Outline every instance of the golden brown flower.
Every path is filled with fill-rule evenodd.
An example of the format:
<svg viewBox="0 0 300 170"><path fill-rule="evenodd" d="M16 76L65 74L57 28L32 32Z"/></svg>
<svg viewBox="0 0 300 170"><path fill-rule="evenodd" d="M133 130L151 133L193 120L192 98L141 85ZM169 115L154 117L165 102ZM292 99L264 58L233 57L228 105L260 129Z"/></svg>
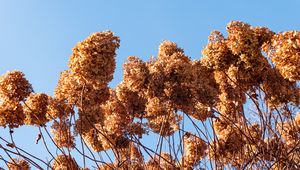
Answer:
<svg viewBox="0 0 300 170"><path fill-rule="evenodd" d="M24 124L25 115L24 114L22 105L15 101L11 101L9 100L7 101L3 101L0 105L0 126L4 126L4 128L7 124L10 128L16 128Z"/></svg>
<svg viewBox="0 0 300 170"><path fill-rule="evenodd" d="M33 90L31 85L25 77L25 76L22 72L18 71L10 71L12 72L8 72L0 77L0 98L6 100L23 101Z"/></svg>
<svg viewBox="0 0 300 170"><path fill-rule="evenodd" d="M167 57L173 55L175 53L182 53L184 52L183 49L179 48L176 43L169 41L164 41L160 44L159 48L158 57L158 59L162 59L163 61L164 57Z"/></svg>
<svg viewBox="0 0 300 170"><path fill-rule="evenodd" d="M55 159L52 165L52 168L55 170L80 170L80 169L74 158L73 158L69 155L58 155Z"/></svg>
<svg viewBox="0 0 300 170"><path fill-rule="evenodd" d="M238 56L232 54L231 50L227 47L227 42L221 33L217 31L211 32L211 33L209 37L209 42L206 47L202 50L203 57L201 60L206 67L212 68L216 70L225 70L229 67L231 63L233 63L237 60Z"/></svg>
<svg viewBox="0 0 300 170"><path fill-rule="evenodd" d="M54 121L52 126L51 127L51 132L54 136L54 139L53 139L56 145L59 147L73 148L75 146L74 139L75 141L74 137L71 132L71 124L69 120L60 119L60 121Z"/></svg>
<svg viewBox="0 0 300 170"><path fill-rule="evenodd" d="M125 108L127 113L138 118L142 116L145 111L145 107L146 99L142 97L138 94L138 92L131 91L125 84L126 83L121 82L121 83L117 85L116 90L116 95L118 99L122 103Z"/></svg>
<svg viewBox="0 0 300 170"><path fill-rule="evenodd" d="M186 133L183 138L184 150L185 150L184 155L182 158L183 163L184 161L184 166L187 167L193 167L198 164L205 155L205 151L207 147L207 146L204 140L203 140L197 136L190 133Z"/></svg>
<svg viewBox="0 0 300 170"><path fill-rule="evenodd" d="M258 50L259 49L258 38L259 37L256 37L254 32L249 24L238 21L233 21L229 23L228 22L227 28L228 36L228 40L227 44L233 54L237 55L242 54L250 54Z"/></svg>
<svg viewBox="0 0 300 170"><path fill-rule="evenodd" d="M123 68L124 72L123 74L124 82L129 89L136 92L140 91L144 87L149 75L149 72L145 62L144 62L138 58L133 56L129 56L127 62L123 64Z"/></svg>
<svg viewBox="0 0 300 170"><path fill-rule="evenodd" d="M102 141L100 140L99 139L99 131L98 133L96 129L91 129L89 132L85 133L82 134L82 136L87 145L92 148L93 151L98 152L103 151L104 149L102 145Z"/></svg>
<svg viewBox="0 0 300 170"><path fill-rule="evenodd" d="M58 118L64 118L68 116L69 114L74 112L72 108L68 105L64 102L66 101L59 100L55 98L49 98L49 103L47 107L47 112L46 117L50 120Z"/></svg>
<svg viewBox="0 0 300 170"><path fill-rule="evenodd" d="M109 97L109 89L107 86L103 86L100 88L95 89L93 85L89 83L86 83L82 81L77 79L75 74L71 73L70 71L66 70L61 73L59 81L57 86L55 90L55 97L59 100L66 101L71 105L75 105L80 109L85 111L83 112L88 112L95 107L100 104L106 101Z"/></svg>
<svg viewBox="0 0 300 170"><path fill-rule="evenodd" d="M160 169L169 170L177 170L180 168L176 167L175 161L169 153L163 152L159 155L154 155L151 159L147 161L146 165L146 169L155 170L162 170Z"/></svg>
<svg viewBox="0 0 300 170"><path fill-rule="evenodd" d="M106 86L107 83L112 80L115 67L116 63L115 62L116 50L119 46L120 41L118 37L114 36L110 30L106 32L99 32L91 34L90 36L83 41L78 43L73 49L73 53L69 61L69 67L71 71L77 75L79 79L83 79L87 82L91 82L95 87L101 87Z"/></svg>
<svg viewBox="0 0 300 170"><path fill-rule="evenodd" d="M30 167L28 162L22 159L17 159L15 158L11 160L8 164L8 169L11 170L30 170Z"/></svg>
<svg viewBox="0 0 300 170"><path fill-rule="evenodd" d="M255 35L258 39L258 43L260 47L261 46L265 43L268 43L271 39L274 34L275 36L275 33L268 28L259 26L255 27L251 29L253 30Z"/></svg>
<svg viewBox="0 0 300 170"><path fill-rule="evenodd" d="M151 130L155 133L159 134L163 136L169 136L173 134L178 130L179 130L179 125L182 120L182 116L181 116L178 114L173 113L171 114L165 115L153 117L154 118L148 118L148 125Z"/></svg>
<svg viewBox="0 0 300 170"><path fill-rule="evenodd" d="M32 93L25 102L24 111L25 116L26 114L25 123L25 124L30 125L36 125L40 126L43 125L49 121L46 116L48 104L51 97L43 93Z"/></svg>
<svg viewBox="0 0 300 170"><path fill-rule="evenodd" d="M264 50L272 60L275 63L276 67L283 76L285 78L291 81L295 81L300 80L300 32L296 31L287 31L289 32L285 32L277 34L273 36L270 43L265 45L263 48Z"/></svg>

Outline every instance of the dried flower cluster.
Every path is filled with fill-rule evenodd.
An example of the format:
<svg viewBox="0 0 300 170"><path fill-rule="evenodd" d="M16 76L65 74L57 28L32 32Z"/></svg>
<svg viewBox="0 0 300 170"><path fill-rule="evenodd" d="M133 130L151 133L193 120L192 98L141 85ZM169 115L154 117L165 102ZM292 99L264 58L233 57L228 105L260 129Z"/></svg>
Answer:
<svg viewBox="0 0 300 170"><path fill-rule="evenodd" d="M8 169L11 170L30 170L30 167L28 162L22 159L12 159L8 164Z"/></svg>
<svg viewBox="0 0 300 170"><path fill-rule="evenodd" d="M0 95L1 99L6 100L19 101L23 101L33 90L31 85L25 77L25 76L22 72L18 71L10 71L12 72L8 72L0 77Z"/></svg>
<svg viewBox="0 0 300 170"><path fill-rule="evenodd" d="M200 162L205 155L206 154L205 151L207 147L206 143L202 139L195 135L188 133L186 133L183 138L184 148L185 152L183 157L182 158L182 165L183 165L185 169L193 169L194 166L200 163Z"/></svg>
<svg viewBox="0 0 300 170"><path fill-rule="evenodd" d="M92 83L96 87L101 86L106 84L113 79L113 75L115 68L116 63L115 62L116 49L119 47L119 43L120 41L118 37L114 36L112 32L108 31L106 32L101 32L93 34L83 41L78 43L73 49L73 53L70 58L69 65L71 71L75 74L74 78L79 80L84 79L82 80L88 83Z"/></svg>
<svg viewBox="0 0 300 170"><path fill-rule="evenodd" d="M57 170L80 170L80 169L75 160L69 155L58 155L55 159L54 163L52 165L52 169Z"/></svg>
<svg viewBox="0 0 300 170"><path fill-rule="evenodd" d="M289 32L285 32L274 35L270 43L263 46L264 51L269 55L276 66L277 69L279 70L283 77L291 81L295 81L300 80L300 48L300 32L296 31L287 31Z"/></svg>
<svg viewBox="0 0 300 170"><path fill-rule="evenodd" d="M300 169L300 115L299 111L300 93L299 85L300 59L300 35L298 31L276 33L265 27L253 27L246 23L232 20L227 26L227 38L218 31L214 31L210 34L208 43L202 51L203 57L197 60L191 60L175 42L164 41L160 44L157 55L145 61L131 55L123 66L123 80L113 89L107 85L112 80L116 65L115 56L121 40L110 31L94 33L74 47L69 62L69 69L62 72L53 96L41 93L35 93L22 72L16 71L8 72L0 77L0 126L9 127L12 135L13 129L25 124L46 128L47 122L52 122L51 131L54 143L62 153L52 160L52 169L89 170L85 165L85 160L94 161L97 169L145 170L176 169L206 169L209 165L211 169ZM7 165L9 169L29 169L29 163L37 167L31 160L12 159ZM159 135L156 148L149 148L143 144L143 136L148 135ZM82 154L84 162L82 169L72 156L73 151ZM112 152L114 158L109 161L103 161L101 154L108 150ZM75 144L78 137L82 146L82 153ZM16 147L14 142L10 143L3 140L10 149ZM91 155L84 152L84 145L88 147ZM94 152L98 152L100 158L98 161ZM144 155L151 156L147 161ZM69 153L63 152L66 147ZM191 125L185 125L189 120ZM42 132L37 140L42 137ZM5 149L1 144L0 149Z"/></svg>

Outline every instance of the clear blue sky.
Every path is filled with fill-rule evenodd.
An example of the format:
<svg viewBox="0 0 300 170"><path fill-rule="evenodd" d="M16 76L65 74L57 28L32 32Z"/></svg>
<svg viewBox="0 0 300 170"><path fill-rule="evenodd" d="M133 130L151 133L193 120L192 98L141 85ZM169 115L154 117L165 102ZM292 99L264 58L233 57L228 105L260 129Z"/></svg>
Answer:
<svg viewBox="0 0 300 170"><path fill-rule="evenodd" d="M170 40L175 42L184 49L187 55L194 59L198 59L202 56L200 52L207 42L207 38L210 32L217 29L224 33L228 22L232 20L240 20L255 26L266 26L275 31L300 30L300 15L299 11L300 1L253 0L249 1L233 0L208 1L192 0L188 1L170 0L153 0L149 1L135 0L120 1L110 0L78 1L80 0L66 1L56 0L48 1L28 0L24 1L8 0L0 0L0 74L15 69L23 71L33 86L36 92L43 92L52 95L61 71L67 69L68 59L72 52L72 48L77 42L82 40L90 34L97 31L111 30L121 38L121 45L117 53L117 68L115 74L115 78L111 83L111 88L122 80L122 64L128 56L134 55L146 60L152 55L156 55L159 43L163 40ZM44 154L34 143L37 131L26 127L16 131L19 142L40 156ZM0 137L4 130L0 129Z"/></svg>

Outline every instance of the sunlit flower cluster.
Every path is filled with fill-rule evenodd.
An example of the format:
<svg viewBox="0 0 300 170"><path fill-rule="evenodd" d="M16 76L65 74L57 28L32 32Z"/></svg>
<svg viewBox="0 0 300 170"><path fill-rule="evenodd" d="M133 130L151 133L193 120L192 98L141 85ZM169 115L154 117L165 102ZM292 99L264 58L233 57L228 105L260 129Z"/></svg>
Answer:
<svg viewBox="0 0 300 170"><path fill-rule="evenodd" d="M289 32L285 32L277 34L273 36L270 43L264 45L264 50L271 58L274 63L275 63L276 67L282 75L283 77L291 81L295 81L300 80L300 32L298 31L287 31Z"/></svg>
<svg viewBox="0 0 300 170"><path fill-rule="evenodd" d="M8 126L12 137L13 129L25 124L47 128L47 122L53 123L50 130L53 136L52 140L62 154L51 160L52 170L88 170L87 166L81 169L71 154L72 148L82 154L84 160L94 161L97 169L146 170L200 169L208 164L213 168L258 169L299 169L300 161L300 115L299 111L300 95L299 83L300 61L300 35L298 31L290 31L277 34L266 27L253 27L246 23L234 20L227 25L227 38L218 31L213 31L209 36L208 43L202 51L203 57L192 61L176 43L169 41L164 41L160 44L157 56L152 57L146 62L134 56L129 56L123 67L123 80L112 89L107 84L112 80L116 65L115 56L121 40L110 31L94 33L75 46L69 61L69 69L62 72L53 96L42 93L35 93L22 72L18 71L8 72L0 77L0 126ZM8 169L30 169L27 160L13 159L7 163ZM153 133L159 137L155 151L143 144L143 137ZM111 151L115 158L108 162L103 162L102 151L106 153ZM87 147L92 156L80 151L75 144L75 138L80 138L82 151ZM10 143L1 138L9 148L16 148L14 141ZM102 161L97 160L92 152L98 152ZM36 143L41 139L45 142L41 130ZM185 126L187 121L192 122L192 126ZM150 157L147 161L144 157L145 153ZM190 131L191 127L197 132Z"/></svg>
<svg viewBox="0 0 300 170"><path fill-rule="evenodd" d="M51 127L51 132L54 136L54 139L53 139L56 145L61 148L61 147L72 148L75 146L74 141L74 137L71 132L71 124L69 120L65 120L61 119L58 123L58 121L53 122L53 124Z"/></svg>
<svg viewBox="0 0 300 170"><path fill-rule="evenodd" d="M52 169L57 170L80 170L80 168L76 162L74 158L73 158L69 155L65 155L61 154L63 155L58 155L55 159L55 160L52 165Z"/></svg>
<svg viewBox="0 0 300 170"><path fill-rule="evenodd" d="M108 82L112 80L116 64L115 61L116 50L119 46L120 41L118 37L114 36L110 30L106 32L98 32L91 35L83 41L78 43L73 49L73 53L69 61L69 65L70 69L76 76L75 78L79 80L83 79L85 82L89 82L93 84L95 88L105 86Z"/></svg>
<svg viewBox="0 0 300 170"><path fill-rule="evenodd" d="M30 170L30 166L28 162L23 159L17 159L15 158L11 160L8 164L8 169L11 170Z"/></svg>
<svg viewBox="0 0 300 170"><path fill-rule="evenodd" d="M25 77L24 73L23 73L19 71L10 71L12 72L8 72L0 77L0 95L1 99L5 100L22 101L30 94L33 90L31 85Z"/></svg>
<svg viewBox="0 0 300 170"><path fill-rule="evenodd" d="M183 138L184 148L185 152L183 157L182 158L182 163L185 169L192 169L195 165L199 164L199 163L205 155L206 154L205 151L207 147L207 146L204 140L203 140L197 136L189 133L186 133Z"/></svg>

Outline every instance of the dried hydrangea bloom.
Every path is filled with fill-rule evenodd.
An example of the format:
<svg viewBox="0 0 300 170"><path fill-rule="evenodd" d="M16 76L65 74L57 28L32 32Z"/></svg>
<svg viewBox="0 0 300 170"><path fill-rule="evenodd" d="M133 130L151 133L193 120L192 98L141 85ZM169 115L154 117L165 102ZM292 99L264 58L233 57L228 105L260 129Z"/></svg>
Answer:
<svg viewBox="0 0 300 170"><path fill-rule="evenodd" d="M8 125L11 128L16 128L24 124L25 115L24 114L22 105L18 102L8 100L10 101L3 101L0 105L0 126L4 126L4 127Z"/></svg>
<svg viewBox="0 0 300 170"><path fill-rule="evenodd" d="M25 76L22 72L18 71L10 71L12 72L8 72L0 77L0 98L4 99L4 100L23 101L33 90L31 85L25 77Z"/></svg>
<svg viewBox="0 0 300 170"><path fill-rule="evenodd" d="M46 116L47 110L47 109L49 102L50 96L47 95L43 93L31 93L27 100L25 101L24 112L25 116L26 114L25 123L25 124L30 125L36 125L40 126L43 125L49 121Z"/></svg>
<svg viewBox="0 0 300 170"><path fill-rule="evenodd" d="M145 62L144 62L140 59L134 56L130 56L129 58L128 56L128 61L123 64L123 68L124 72L123 74L124 82L129 89L136 92L140 91L144 87L149 75L149 71L147 67Z"/></svg>
<svg viewBox="0 0 300 170"><path fill-rule="evenodd" d="M254 32L249 24L238 21L233 21L229 23L228 22L227 29L228 35L228 39L227 44L230 49L232 52L232 53L236 55L243 54L253 53L253 51L257 51L259 49L258 38L256 37Z"/></svg>
<svg viewBox="0 0 300 170"><path fill-rule="evenodd" d="M102 145L102 141L99 140L99 135L96 129L91 129L89 132L85 133L82 134L82 136L87 145L91 148L92 148L93 151L98 152L103 151L104 149Z"/></svg>
<svg viewBox="0 0 300 170"><path fill-rule="evenodd" d="M241 127L241 125L236 125L234 126L230 125L232 126L227 126L226 129L220 130L216 132L218 132L217 136L217 140L213 140L210 144L209 146L208 153L209 159L212 159L222 164L229 164L229 163L235 166L241 164L239 163L243 161L242 160L240 156L242 154L241 151L243 151L247 143L244 139L244 135L238 127Z"/></svg>
<svg viewBox="0 0 300 170"><path fill-rule="evenodd" d="M185 56L182 50L178 48L176 44L172 42L166 41L160 45L160 50L157 59L149 61L147 64L149 71L149 76L147 86L145 90L145 98L159 97L163 97L168 98L166 95L165 90L173 91L169 87L165 87L163 83L168 83L172 84L177 83L180 85L181 82L187 81L191 79L191 77L189 73L191 69L190 64L191 66L190 59L186 56ZM169 95L173 95L170 92Z"/></svg>
<svg viewBox="0 0 300 170"><path fill-rule="evenodd" d="M225 70L229 67L231 63L235 62L237 60L238 56L232 54L231 50L228 48L226 39L223 36L220 32L216 31L212 32L209 37L209 42L206 47L202 50L203 57L201 60L206 67L212 68L216 70ZM215 38L212 37L217 37Z"/></svg>
<svg viewBox="0 0 300 170"><path fill-rule="evenodd" d="M283 76L285 78L291 81L295 81L300 80L300 32L296 31L287 31L289 32L285 32L277 34L273 36L271 42L263 47L263 49L268 55L272 60L275 63L276 67Z"/></svg>
<svg viewBox="0 0 300 170"><path fill-rule="evenodd" d="M164 59L162 58L167 57L173 55L175 53L182 53L184 52L183 49L179 48L176 43L169 41L164 41L160 44L159 48L158 57L158 59Z"/></svg>
<svg viewBox="0 0 300 170"><path fill-rule="evenodd" d="M268 104L268 107L273 108L275 107L273 106L280 107L286 103L291 103L295 105L298 105L300 101L299 102L300 96L300 90L296 83L283 78L281 74L275 69L270 69L266 74L266 75L262 84L262 88L263 88L265 94L265 98Z"/></svg>
<svg viewBox="0 0 300 170"><path fill-rule="evenodd" d="M271 136L265 139L263 144L261 148L261 153L262 153L261 157L265 160L269 161L280 160L279 158L286 154L287 152L287 148L286 150L285 145L283 141L276 135L277 136Z"/></svg>
<svg viewBox="0 0 300 170"><path fill-rule="evenodd" d="M143 163L144 163L144 159L142 154L139 149L135 146L133 142L130 142L127 148L123 148L118 150L119 157L116 161L117 169L125 169L140 170L144 170Z"/></svg>
<svg viewBox="0 0 300 170"><path fill-rule="evenodd" d="M198 102L192 103L193 106L192 107L190 110L183 110L185 113L194 118L201 121L204 121L209 117L213 115L213 111L212 113L211 108L206 105L202 104L204 103Z"/></svg>
<svg viewBox="0 0 300 170"><path fill-rule="evenodd" d="M116 95L117 97L121 102L124 106L126 110L126 112L135 117L140 118L143 114L145 111L145 107L146 99L142 97L138 94L138 92L131 91L125 84L125 83L121 82L116 88Z"/></svg>
<svg viewBox="0 0 300 170"><path fill-rule="evenodd" d="M242 92L240 88L232 86L227 76L224 72L215 72L215 77L216 81L219 85L219 87L220 93L218 97L219 100L217 104L217 108L220 113L222 113L222 115L227 117L230 118L236 119L242 111L243 105L246 101L246 98L245 93Z"/></svg>
<svg viewBox="0 0 300 170"><path fill-rule="evenodd" d="M114 71L116 66L115 58L116 54L116 50L119 46L120 41L118 37L114 36L110 30L105 32L99 32L91 34L90 36L83 41L78 43L73 49L73 53L69 61L69 66L70 70L81 78L88 82L90 82L95 85L101 87L101 85L105 85L112 80Z"/></svg>
<svg viewBox="0 0 300 170"><path fill-rule="evenodd" d="M171 101L165 101L158 99L160 98L154 97L156 98L148 98L148 100L146 104L146 113L144 117L149 118L154 118L158 116L169 115L173 113L174 111L173 106Z"/></svg>
<svg viewBox="0 0 300 170"><path fill-rule="evenodd" d="M64 118L68 116L71 112L73 115L74 111L69 105L67 105L64 101L54 98L50 98L49 101L49 103L47 107L47 112L46 117L50 120L58 118Z"/></svg>
<svg viewBox="0 0 300 170"><path fill-rule="evenodd" d="M207 147L207 146L204 140L203 140L197 136L190 133L186 133L183 138L183 143L185 152L182 158L182 163L184 166L185 167L193 167L199 163L205 155L205 151Z"/></svg>
<svg viewBox="0 0 300 170"><path fill-rule="evenodd" d="M214 77L214 73L210 68L203 65L201 61L197 60L192 62L192 66L191 75L192 80L190 82L186 82L192 84L191 87L192 91L192 95L195 100L205 105L210 106L214 106L217 100L218 100L219 88L217 83Z"/></svg>
<svg viewBox="0 0 300 170"><path fill-rule="evenodd" d="M156 61L149 61L147 64L147 66L149 70L149 81L148 81L146 89L143 89L142 92L144 98L148 98L159 97L164 95L164 85L165 79L164 75L163 66L158 64L155 65Z"/></svg>
<svg viewBox="0 0 300 170"><path fill-rule="evenodd" d="M191 62L189 58L184 53L178 52L177 53L173 53L173 55L167 57L162 59L158 59L158 61L156 64L160 65L163 64L165 78L167 81L174 82L184 82L190 80L191 76L190 71L191 73Z"/></svg>
<svg viewBox="0 0 300 170"><path fill-rule="evenodd" d="M89 83L86 83L77 79L76 80L76 75L67 70L60 74L60 78L57 86L55 90L55 97L60 100L66 100L69 104L74 105L75 105L81 109L85 110L91 108L91 106L99 105L100 104L106 101L109 97L109 88L106 86L100 87L102 88L95 89L93 85Z"/></svg>
<svg viewBox="0 0 300 170"><path fill-rule="evenodd" d="M69 155L58 155L55 159L52 165L52 169L57 170L80 170L80 168L76 162L74 158L73 158Z"/></svg>
<svg viewBox="0 0 300 170"><path fill-rule="evenodd" d="M126 128L129 123L133 121L132 120L129 114L127 113L125 108L121 102L122 101L119 101L116 95L115 91L111 91L111 95L108 101L104 104L102 106L104 117L104 127L105 131L109 134L113 134L116 136L123 136L126 131Z"/></svg>
<svg viewBox="0 0 300 170"><path fill-rule="evenodd" d="M58 121L54 121L52 126L51 127L51 132L54 136L54 138L53 139L56 145L61 148L63 147L70 148L74 148L75 144L74 141L75 139L71 132L71 124L69 120L65 120L61 119L58 123Z"/></svg>
<svg viewBox="0 0 300 170"><path fill-rule="evenodd" d="M96 108L92 109L95 111L91 112L83 112L79 110L78 112L79 118L75 121L75 125L74 129L75 133L80 134L88 133L91 129L95 128L95 124L99 124L102 126L103 126L104 118L104 114L101 108L98 106L97 110Z"/></svg>
<svg viewBox="0 0 300 170"><path fill-rule="evenodd" d="M261 46L265 43L268 43L272 38L274 34L275 36L275 33L268 28L264 27L257 26L257 27L252 28L252 31L253 29L255 35L258 39L258 45Z"/></svg>
<svg viewBox="0 0 300 170"><path fill-rule="evenodd" d="M26 161L22 159L17 159L16 158L12 159L9 163L8 161L8 169L11 170L29 170L31 169L29 163Z"/></svg>
<svg viewBox="0 0 300 170"><path fill-rule="evenodd" d="M213 129L215 134L220 135L222 134L222 131L227 129L228 127L229 125L230 127L230 121L229 121L225 119L224 121L224 117L222 120L222 117L219 117L213 120Z"/></svg>
<svg viewBox="0 0 300 170"><path fill-rule="evenodd" d="M177 131L179 130L179 125L183 118L180 115L176 114L173 113L173 114L158 116L152 118L148 118L148 125L151 130L155 133L159 134L163 136L169 136L173 134Z"/></svg>
<svg viewBox="0 0 300 170"><path fill-rule="evenodd" d="M238 86L244 90L244 91L248 91L250 89L254 86L258 87L260 83L262 83L264 77L266 72L271 68L271 66L268 62L268 60L264 57L260 51L254 51L251 53L240 54L238 60L230 66L226 72L233 86Z"/></svg>
<svg viewBox="0 0 300 170"><path fill-rule="evenodd" d="M112 149L124 148L128 147L129 143L129 139L126 137L113 134L110 134L105 131L104 130L102 126L98 124L94 125L96 126L98 134L98 140L101 141L103 149L105 150Z"/></svg>
<svg viewBox="0 0 300 170"><path fill-rule="evenodd" d="M146 169L157 170L163 169L166 170L179 170L178 166L177 168L175 162L175 161L169 153L163 152L159 155L154 155L151 159L147 161L146 165Z"/></svg>

